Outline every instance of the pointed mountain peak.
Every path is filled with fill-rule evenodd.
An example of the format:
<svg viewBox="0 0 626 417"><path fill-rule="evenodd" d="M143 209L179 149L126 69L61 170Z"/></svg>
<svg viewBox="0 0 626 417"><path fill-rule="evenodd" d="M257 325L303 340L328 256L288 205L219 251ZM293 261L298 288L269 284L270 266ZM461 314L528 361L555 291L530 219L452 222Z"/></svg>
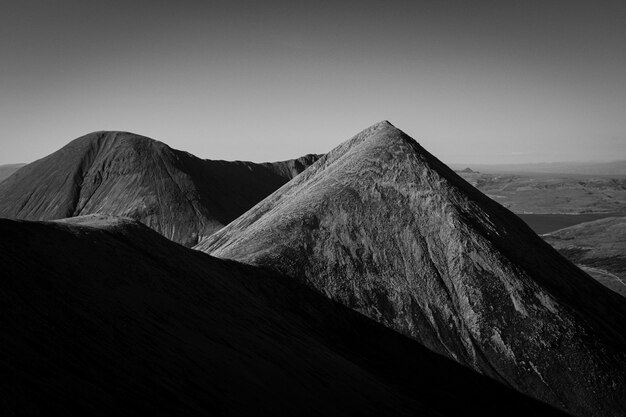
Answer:
<svg viewBox="0 0 626 417"><path fill-rule="evenodd" d="M314 165L317 169L308 169L306 177L312 176L314 172L325 169L326 167L342 165L348 161L352 164L357 163L362 166L374 164L378 165L382 163L390 168L394 160L402 160L411 155L415 157L425 152L416 141L386 120L384 120L368 127L332 150L324 156Z"/></svg>
<svg viewBox="0 0 626 417"><path fill-rule="evenodd" d="M375 125L370 126L370 128L379 129L396 129L394 125L387 120L383 120L379 122L374 124Z"/></svg>
<svg viewBox="0 0 626 417"><path fill-rule="evenodd" d="M384 120L374 124L363 130L356 135L350 140L347 141L347 143L354 142L358 142L365 139L383 140L396 137L403 136L408 137L407 135L388 121Z"/></svg>
<svg viewBox="0 0 626 417"><path fill-rule="evenodd" d="M298 176L224 228L195 247L210 254L268 268L299 281L446 356L532 396L578 415L617 415L626 409L626 346L621 331L626 321L626 306L620 296L603 287L555 252L517 217L479 192L400 130L383 121L369 127L330 152ZM566 381L558 370L568 370ZM583 335L594 334L593 340Z"/></svg>

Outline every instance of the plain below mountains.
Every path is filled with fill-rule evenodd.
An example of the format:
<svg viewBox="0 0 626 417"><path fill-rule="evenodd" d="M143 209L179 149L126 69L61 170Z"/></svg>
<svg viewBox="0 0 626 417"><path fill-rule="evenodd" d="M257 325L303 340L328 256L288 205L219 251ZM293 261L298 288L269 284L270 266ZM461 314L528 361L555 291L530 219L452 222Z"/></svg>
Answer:
<svg viewBox="0 0 626 417"><path fill-rule="evenodd" d="M31 222L0 219L0 353L0 412L3 416L34 415L93 416L130 415L175 416L203 415L232 416L285 415L312 416L455 416L466 414L488 416L560 416L560 412L445 358L286 277L232 261L217 259L171 242L138 222L101 216L85 216L57 222Z"/></svg>
<svg viewBox="0 0 626 417"><path fill-rule="evenodd" d="M445 356L531 396L581 416L620 416L626 413L626 345L624 329L626 306L623 298L604 287L560 255L512 213L478 191L406 135L385 121L365 130L316 161L311 167L221 230L206 238L196 248L212 255L262 267L293 279L347 306Z"/></svg>
<svg viewBox="0 0 626 417"><path fill-rule="evenodd" d="M280 162L259 164L250 162L203 160L185 152L175 150L160 142L127 132L96 132L76 139L55 153L21 168L0 184L0 217L31 220L50 220L90 214L103 214L129 217L138 220L172 240L190 246L233 220L302 171L320 156L308 155L298 159Z"/></svg>
<svg viewBox="0 0 626 417"><path fill-rule="evenodd" d="M626 179L623 175L607 176L596 176L577 174L516 173L489 173L463 170L458 172L465 180L485 194L512 211L518 214L549 215L566 215L574 219L576 215L602 215L609 216L619 213L626 216Z"/></svg>

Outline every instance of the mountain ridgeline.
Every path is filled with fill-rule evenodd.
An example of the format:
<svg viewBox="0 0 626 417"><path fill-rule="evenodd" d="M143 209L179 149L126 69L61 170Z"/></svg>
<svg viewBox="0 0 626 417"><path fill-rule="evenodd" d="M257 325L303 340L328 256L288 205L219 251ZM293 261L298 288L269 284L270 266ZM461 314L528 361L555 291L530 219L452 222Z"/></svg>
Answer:
<svg viewBox="0 0 626 417"><path fill-rule="evenodd" d="M258 164L252 162L203 160L185 152L175 150L160 142L127 132L96 132L76 139L58 151L44 158L25 166L0 184L0 217L31 220L51 220L95 213L128 217L138 220L172 240L187 246L191 246L236 218L296 175L317 159L317 155L308 155L293 161Z"/></svg>
<svg viewBox="0 0 626 417"><path fill-rule="evenodd" d="M580 416L622 416L626 411L626 305L621 297L602 286L556 252L516 216L478 191L400 130L384 121L367 129L328 153L298 176L230 224L202 241L196 248L210 254L261 267L296 280L447 357L533 397Z"/></svg>
<svg viewBox="0 0 626 417"><path fill-rule="evenodd" d="M456 416L461 414L539 416L564 415L614 417L626 415L626 302L563 257L511 212L486 196L387 121L364 130L325 155L309 155L289 161L262 163L203 160L148 138L124 132L96 132L77 139L55 153L22 168L0 183L0 216L18 220L0 219L0 351L1 390L0 414L139 415L419 415ZM619 267L619 247L611 247L611 259L580 251L580 265ZM571 253L573 234L554 235ZM599 232L618 223L602 223Z"/></svg>

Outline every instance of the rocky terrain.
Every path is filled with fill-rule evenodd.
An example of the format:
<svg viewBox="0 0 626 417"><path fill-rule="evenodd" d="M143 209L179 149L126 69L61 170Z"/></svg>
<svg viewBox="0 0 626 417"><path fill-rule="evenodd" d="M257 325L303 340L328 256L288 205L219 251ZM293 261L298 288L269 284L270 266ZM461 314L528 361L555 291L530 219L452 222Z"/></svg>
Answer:
<svg viewBox="0 0 626 417"><path fill-rule="evenodd" d="M626 217L613 217L579 224L544 235L543 238L563 255L578 265L600 282L620 294L626 297Z"/></svg>
<svg viewBox="0 0 626 417"><path fill-rule="evenodd" d="M232 261L221 260L175 244L134 220L90 215L57 222L31 222L0 219L0 374L0 412L3 416L24 415L105 416L118 415L186 416L191 415L327 415L366 416L397 415L456 416L465 414L489 416L557 416L561 413L441 356L292 280Z"/></svg>
<svg viewBox="0 0 626 417"><path fill-rule="evenodd" d="M315 164L227 226L201 242L196 248L213 255L259 266L294 279L445 356L531 396L580 416L620 416L626 414L626 345L624 329L626 307L623 298L603 287L552 249L516 216L474 188L406 135L386 121L370 127L319 159Z"/></svg>
<svg viewBox="0 0 626 417"><path fill-rule="evenodd" d="M238 161L234 162L203 160L185 152L175 150L160 142L127 132L96 132L76 139L58 151L24 167L0 184L0 217L33 220L50 220L96 213L129 217L138 220L174 241L189 246L227 224L285 183L318 157L311 154L297 160L262 164Z"/></svg>

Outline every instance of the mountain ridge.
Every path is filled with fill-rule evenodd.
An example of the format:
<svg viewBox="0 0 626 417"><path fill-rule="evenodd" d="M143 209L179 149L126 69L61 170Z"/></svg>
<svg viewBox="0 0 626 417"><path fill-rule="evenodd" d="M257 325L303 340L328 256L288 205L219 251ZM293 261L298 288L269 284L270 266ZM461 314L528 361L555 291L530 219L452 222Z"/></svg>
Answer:
<svg viewBox="0 0 626 417"><path fill-rule="evenodd" d="M290 179L315 159L315 154L294 160L263 164L241 161L219 161L203 160L185 152L173 149L162 142L128 132L98 131L77 138L59 150L24 167L0 184L0 217L34 220L50 220L94 213L125 216L139 220L176 242L189 246L222 227Z"/></svg>

